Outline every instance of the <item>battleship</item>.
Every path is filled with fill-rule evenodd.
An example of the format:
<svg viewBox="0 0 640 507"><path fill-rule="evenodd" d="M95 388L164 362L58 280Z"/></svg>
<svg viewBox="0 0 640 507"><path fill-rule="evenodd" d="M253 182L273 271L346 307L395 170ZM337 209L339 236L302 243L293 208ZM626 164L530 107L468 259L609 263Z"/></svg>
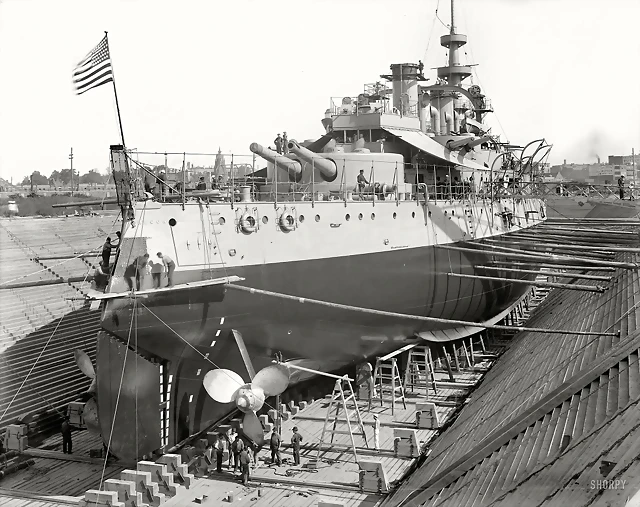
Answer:
<svg viewBox="0 0 640 507"><path fill-rule="evenodd" d="M111 146L111 165L123 218L122 238L107 289L91 296L103 306L95 364L78 350L77 361L83 372L94 379L83 414L87 427L100 435L112 454L127 461L175 446L238 408L245 413L245 434L260 444L255 415L267 397L313 375L303 369L334 372L397 349L409 340L450 343L502 319L525 294L528 285L513 280L534 278L533 274L484 269L493 255L471 250L486 238L502 238L507 245L510 234L542 223L546 217L544 201L535 195L532 176L538 159L551 148L543 139L521 148L504 143L490 133L484 121L493 108L479 86L462 84L472 75L472 67L459 61L468 37L456 30L452 1L450 33L442 36L439 43L448 50L448 64L439 68L433 82L423 75L423 62L391 64L389 72L357 94L334 100L321 121L326 132L312 142L289 141L278 151L253 142L249 150L266 164L266 179L258 186L254 178L232 179L211 190L191 190L168 179L158 180L159 196L145 192L143 182L149 167L123 145ZM153 266L163 265L159 252L173 261L165 278L153 276Z"/></svg>

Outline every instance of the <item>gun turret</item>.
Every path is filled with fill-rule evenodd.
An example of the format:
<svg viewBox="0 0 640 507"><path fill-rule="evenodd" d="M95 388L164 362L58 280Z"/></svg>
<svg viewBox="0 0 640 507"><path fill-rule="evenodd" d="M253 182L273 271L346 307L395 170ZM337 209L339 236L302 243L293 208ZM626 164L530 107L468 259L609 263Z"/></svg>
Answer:
<svg viewBox="0 0 640 507"><path fill-rule="evenodd" d="M332 181L336 178L337 172L336 164L331 160L323 157L301 146L294 140L290 140L288 143L289 150L303 161L309 164L313 167L317 167L319 170L323 179L327 181Z"/></svg>
<svg viewBox="0 0 640 507"><path fill-rule="evenodd" d="M270 162L275 166L288 172L291 178L297 179L301 175L302 169L300 162L291 159L286 156L277 153L264 147L257 143L252 143L250 146L250 151Z"/></svg>

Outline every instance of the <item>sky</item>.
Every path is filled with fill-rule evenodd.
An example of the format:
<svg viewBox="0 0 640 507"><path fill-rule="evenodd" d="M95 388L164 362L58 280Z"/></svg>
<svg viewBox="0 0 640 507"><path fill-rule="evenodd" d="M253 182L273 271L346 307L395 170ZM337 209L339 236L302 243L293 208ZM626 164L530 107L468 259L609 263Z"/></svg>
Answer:
<svg viewBox="0 0 640 507"><path fill-rule="evenodd" d="M81 172L108 168L108 147L120 140L112 84L75 96L70 78L75 65L99 42L107 29L127 148L157 151L248 154L251 141L270 146L276 134L285 131L296 140L315 139L324 133L321 121L332 97L355 96L389 70L389 64L424 60L426 76L435 81L434 67L445 64L446 50L438 44L450 21L449 0L233 0L92 0L0 0L0 177L17 180L37 169L46 174L69 166L68 152L73 146L74 166ZM462 62L478 64L473 80L491 100L496 112L485 120L505 140L521 145L542 137L554 145L549 162L594 163L595 157L640 152L640 39L637 35L640 4L637 0L456 0L456 30L469 36ZM201 157L191 161L213 164L213 157Z"/></svg>

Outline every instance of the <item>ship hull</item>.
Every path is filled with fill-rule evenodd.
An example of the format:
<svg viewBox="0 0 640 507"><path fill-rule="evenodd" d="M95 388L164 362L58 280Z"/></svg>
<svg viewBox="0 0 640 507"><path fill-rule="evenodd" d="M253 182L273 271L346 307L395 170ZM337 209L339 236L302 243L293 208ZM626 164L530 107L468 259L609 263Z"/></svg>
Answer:
<svg viewBox="0 0 640 507"><path fill-rule="evenodd" d="M165 364L168 385L161 386L159 372L146 376L154 379L152 383L137 380L132 364L127 364L127 385L138 385L138 391L129 389L121 393L118 428L114 452L123 457L132 449L133 435L126 429L136 427L124 414L138 414L139 426L146 420L166 420L166 446L178 442L228 413L234 406L218 404L208 397L202 385L202 378L211 368L222 367L236 371L248 380L247 373L230 330L236 330L242 335L256 370L270 364L277 351L286 359L303 359L306 366L325 371L331 371L395 350L417 335L430 341L447 342L471 334L474 328L364 312L340 307L331 307L239 291L221 285L139 300L135 314L129 301L111 303L103 318L104 333L99 346L98 380L99 396L112 401L100 404L100 418L103 423L103 435L110 428L125 352L124 340L140 355ZM430 246L372 254L254 266L212 272L211 277L236 275L246 279L240 284L259 289L356 307L410 315L477 322L486 322L508 308L524 294L528 285L452 277L447 273L496 275L475 267L491 260L489 254L468 254ZM167 414L159 418L154 402L142 409L140 399L167 402L159 397L162 390L171 392ZM161 446L158 439L143 440L138 434L139 455ZM135 322L135 334L129 332L131 322ZM200 277L200 272L193 272L193 282ZM181 282L189 280L186 271Z"/></svg>

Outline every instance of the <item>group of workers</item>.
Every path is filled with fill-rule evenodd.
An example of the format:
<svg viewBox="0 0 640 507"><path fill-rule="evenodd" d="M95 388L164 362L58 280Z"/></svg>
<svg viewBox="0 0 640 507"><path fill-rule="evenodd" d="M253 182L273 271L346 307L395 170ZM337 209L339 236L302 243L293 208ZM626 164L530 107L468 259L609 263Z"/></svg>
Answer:
<svg viewBox="0 0 640 507"><path fill-rule="evenodd" d="M176 266L174 260L161 252L157 252L156 257L153 261L148 253L142 255L135 258L132 263L126 266L124 273L124 277L130 291L134 291L134 278L136 290L141 290L141 283L142 279L147 273L152 275L153 283L153 287L157 289L162 288L162 283L163 273L167 280L166 288L173 286L173 276ZM121 232L116 232L117 238L117 242L112 242L111 237L107 237L102 249L102 259L99 264L94 273L94 279L96 290L105 290L111 274L113 270L110 261L113 249L120 250Z"/></svg>
<svg viewBox="0 0 640 507"><path fill-rule="evenodd" d="M258 455L260 448L257 444L251 441L247 443L244 439L231 428L227 433L219 433L217 438L213 444L209 446L215 453L216 471L221 474L225 452L228 452L228 467L230 470L233 462L233 473L240 472L242 482L245 486L250 479L250 470L252 462L255 468L258 464ZM282 461L280 451L282 442L280 433L274 429L269 440L269 446L271 454L271 465L282 466ZM292 430L293 434L291 438L291 447L293 452L294 466L300 466L300 450L303 439L296 426Z"/></svg>
<svg viewBox="0 0 640 507"><path fill-rule="evenodd" d="M166 287L173 287L173 276L175 269L175 262L168 256L161 252L157 252L155 260L151 259L148 253L142 255L135 258L132 263L126 266L124 273L124 277L130 291L134 291L134 278L136 290L141 290L142 278L149 272L152 276L154 289L162 288L163 273L168 281Z"/></svg>
<svg viewBox="0 0 640 507"><path fill-rule="evenodd" d="M275 149L278 154L289 154L288 139L287 132L284 132L282 136L278 133L274 141Z"/></svg>

